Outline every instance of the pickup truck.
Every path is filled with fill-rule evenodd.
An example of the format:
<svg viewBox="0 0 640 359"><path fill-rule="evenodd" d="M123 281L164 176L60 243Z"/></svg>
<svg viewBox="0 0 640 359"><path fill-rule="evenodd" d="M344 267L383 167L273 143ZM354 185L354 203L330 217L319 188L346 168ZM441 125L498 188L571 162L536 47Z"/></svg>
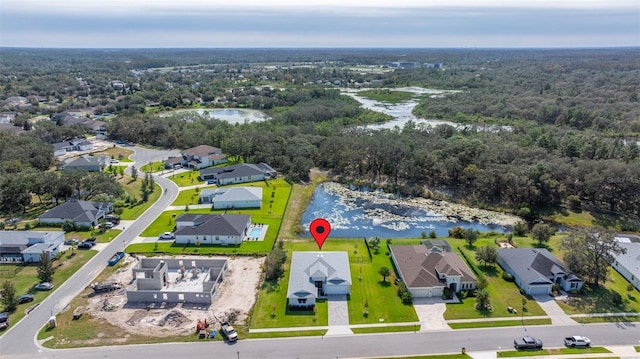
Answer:
<svg viewBox="0 0 640 359"><path fill-rule="evenodd" d="M227 339L228 341L233 342L237 341L238 337L238 336L236 332L232 326L227 322L222 322L221 325L221 330L224 335Z"/></svg>
<svg viewBox="0 0 640 359"><path fill-rule="evenodd" d="M543 345L543 342L539 339L527 336L523 337L523 338L514 340L514 345L515 349L542 349Z"/></svg>
<svg viewBox="0 0 640 359"><path fill-rule="evenodd" d="M590 339L586 337L580 336L572 336L570 337L566 337L564 338L564 342L565 346L570 347L589 347L591 343Z"/></svg>

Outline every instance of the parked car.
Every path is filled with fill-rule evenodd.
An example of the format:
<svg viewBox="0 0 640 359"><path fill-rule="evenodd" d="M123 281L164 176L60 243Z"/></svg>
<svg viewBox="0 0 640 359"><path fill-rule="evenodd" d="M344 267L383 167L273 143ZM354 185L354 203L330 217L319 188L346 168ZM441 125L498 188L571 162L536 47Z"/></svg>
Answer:
<svg viewBox="0 0 640 359"><path fill-rule="evenodd" d="M47 291L53 289L54 285L50 282L43 282L34 286L34 289L37 290Z"/></svg>
<svg viewBox="0 0 640 359"><path fill-rule="evenodd" d="M531 337L529 336L522 337L524 338L514 340L514 345L515 349L542 349L543 345L543 343L540 339Z"/></svg>
<svg viewBox="0 0 640 359"><path fill-rule="evenodd" d="M237 341L238 337L237 333L233 327L228 323L226 322L222 322L221 325L221 330L223 334L227 339L228 341L233 342Z"/></svg>
<svg viewBox="0 0 640 359"><path fill-rule="evenodd" d="M175 237L174 233L170 232L165 232L158 237L161 239L174 239Z"/></svg>
<svg viewBox="0 0 640 359"><path fill-rule="evenodd" d="M116 225L115 224L111 222L105 222L104 224L105 228L111 229L112 228Z"/></svg>
<svg viewBox="0 0 640 359"><path fill-rule="evenodd" d="M26 294L21 296L18 298L18 304L28 303L33 301L34 300L34 296L30 294Z"/></svg>
<svg viewBox="0 0 640 359"><path fill-rule="evenodd" d="M80 242L79 241L78 239L72 238L73 239L69 239L65 240L64 244L67 245L76 245Z"/></svg>
<svg viewBox="0 0 640 359"><path fill-rule="evenodd" d="M9 325L9 313L7 312L4 312L0 313L0 330L2 330L6 329Z"/></svg>
<svg viewBox="0 0 640 359"><path fill-rule="evenodd" d="M108 215L104 217L107 222L110 222L116 224L116 225L120 223L120 217L115 215Z"/></svg>
<svg viewBox="0 0 640 359"><path fill-rule="evenodd" d="M86 239L76 246L80 249L88 249L92 248L95 244L96 243L95 239Z"/></svg>
<svg viewBox="0 0 640 359"><path fill-rule="evenodd" d="M566 337L564 338L564 342L565 346L570 347L588 347L591 345L591 341L588 337L580 336L572 336L570 337Z"/></svg>

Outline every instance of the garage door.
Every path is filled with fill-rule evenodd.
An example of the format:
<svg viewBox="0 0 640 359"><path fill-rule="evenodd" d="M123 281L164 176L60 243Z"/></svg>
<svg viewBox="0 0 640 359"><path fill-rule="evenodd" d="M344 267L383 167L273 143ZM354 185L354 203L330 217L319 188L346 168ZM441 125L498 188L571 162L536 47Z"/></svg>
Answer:
<svg viewBox="0 0 640 359"><path fill-rule="evenodd" d="M545 285L543 286L530 286L530 294L533 295L548 294L549 292L549 286Z"/></svg>

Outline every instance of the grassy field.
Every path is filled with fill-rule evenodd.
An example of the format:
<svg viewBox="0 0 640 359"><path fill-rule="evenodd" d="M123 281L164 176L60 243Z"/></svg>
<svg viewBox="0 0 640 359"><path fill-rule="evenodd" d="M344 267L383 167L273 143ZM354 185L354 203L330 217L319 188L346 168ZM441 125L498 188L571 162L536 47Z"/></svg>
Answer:
<svg viewBox="0 0 640 359"><path fill-rule="evenodd" d="M123 208L123 212L119 215L122 220L135 220L141 215L154 203L158 200L162 192L161 187L157 184L155 184L155 190L150 194L147 202L141 203L137 200L135 204ZM132 198L139 199L142 181L142 177L139 176L136 181L131 181L131 177L126 176L119 181L127 194Z"/></svg>
<svg viewBox="0 0 640 359"><path fill-rule="evenodd" d="M276 332L256 333L248 333L248 339L273 338L298 337L305 336L323 336L327 330L299 330L295 331L280 331Z"/></svg>
<svg viewBox="0 0 640 359"><path fill-rule="evenodd" d="M392 278L387 278L387 282L382 282L382 278L377 272L381 266L390 266L390 257L383 252L373 256L373 261L369 260L366 248L362 240L342 239L331 239L324 243L323 251L345 251L349 253L350 266L352 281L351 294L348 300L350 323L357 324L388 322L412 322L417 321L416 313L412 306L403 305L396 293L397 289ZM302 314L297 312L287 313L286 308L286 294L289 272L288 269L278 282L265 283L260 291L251 320L251 328L264 328L294 326L326 325L326 303L322 302L317 304L317 313ZM295 242L284 242L290 263L292 251L312 251L317 250L317 245L311 238L307 240L301 239ZM363 315L365 308L369 315Z"/></svg>
<svg viewBox="0 0 640 359"><path fill-rule="evenodd" d="M635 288L631 291L627 291L628 281L612 268L609 268L608 280L603 287L592 288L585 286L584 293L574 296L569 302L558 302L562 309L568 314L595 313L620 312L628 312L640 313L640 293ZM613 292L619 292L622 296L623 302L621 306L614 305L611 299Z"/></svg>
<svg viewBox="0 0 640 359"><path fill-rule="evenodd" d="M497 358L514 357L528 357L535 356L554 355L597 354L611 353L612 352L603 347L592 347L588 348L563 348L551 349L529 350L521 350L501 351L497 352Z"/></svg>
<svg viewBox="0 0 640 359"><path fill-rule="evenodd" d="M372 90L359 91L357 95L364 97L374 100L383 102L392 103L396 103L405 102L409 100L414 97L414 94L410 92L400 91L394 91L387 89L376 89Z"/></svg>
<svg viewBox="0 0 640 359"><path fill-rule="evenodd" d="M415 325L397 326L389 325L391 326L376 327L356 328L352 328L352 332L355 334L383 333L390 332L416 332L420 330L420 324Z"/></svg>
<svg viewBox="0 0 640 359"><path fill-rule="evenodd" d="M15 324L26 315L26 310L33 305L40 303L51 293L47 291L37 291L33 290L33 286L40 282L37 277L37 265L26 265L0 264L0 282L8 281L13 282L17 297L29 293L34 295L34 302L19 305L17 310L10 314L10 323ZM64 253L60 259L54 261L53 265L55 269L53 280L54 285L59 285L63 283L83 266L83 265L98 252L91 250L87 251L69 250Z"/></svg>
<svg viewBox="0 0 640 359"><path fill-rule="evenodd" d="M205 184L205 182L198 179L199 171L192 170L190 171L182 172L177 174L173 174L168 177L167 178L175 183L180 187L184 187L188 186Z"/></svg>
<svg viewBox="0 0 640 359"><path fill-rule="evenodd" d="M95 156L102 155L107 155L112 158L117 159L121 162L134 162L128 157L134 153L134 151L129 149L114 146L114 147L108 149L100 152L94 153Z"/></svg>
<svg viewBox="0 0 640 359"><path fill-rule="evenodd" d="M157 162L152 162L141 166L139 170L143 172L159 172L165 170L165 166L163 161L159 161Z"/></svg>
<svg viewBox="0 0 640 359"><path fill-rule="evenodd" d="M498 320L494 321L471 322L459 323L447 323L453 329L461 329L482 328L496 327L519 326L523 326L523 321L519 320ZM551 319L525 319L524 324L525 326L536 325L547 325L551 324Z"/></svg>

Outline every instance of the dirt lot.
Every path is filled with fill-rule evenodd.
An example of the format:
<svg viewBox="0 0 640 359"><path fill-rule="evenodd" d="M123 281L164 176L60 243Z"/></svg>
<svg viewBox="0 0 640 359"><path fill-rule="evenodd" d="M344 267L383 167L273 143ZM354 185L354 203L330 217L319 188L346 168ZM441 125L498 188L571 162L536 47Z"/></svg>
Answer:
<svg viewBox="0 0 640 359"><path fill-rule="evenodd" d="M194 333L198 319L205 319L212 324L222 320L228 320L234 323L241 323L246 319L248 312L255 302L261 272L261 268L264 258L242 257L229 258L228 271L217 293L212 305L208 307L194 306L187 304L167 304L163 306L159 303L154 307L144 304L127 304L125 290L118 290L113 292L93 295L89 297L86 312L97 318L104 320L125 330L130 333L147 336L181 335ZM131 268L139 261L135 258L126 257L127 266L121 269L108 280L120 282L126 285L132 281L132 273Z"/></svg>

